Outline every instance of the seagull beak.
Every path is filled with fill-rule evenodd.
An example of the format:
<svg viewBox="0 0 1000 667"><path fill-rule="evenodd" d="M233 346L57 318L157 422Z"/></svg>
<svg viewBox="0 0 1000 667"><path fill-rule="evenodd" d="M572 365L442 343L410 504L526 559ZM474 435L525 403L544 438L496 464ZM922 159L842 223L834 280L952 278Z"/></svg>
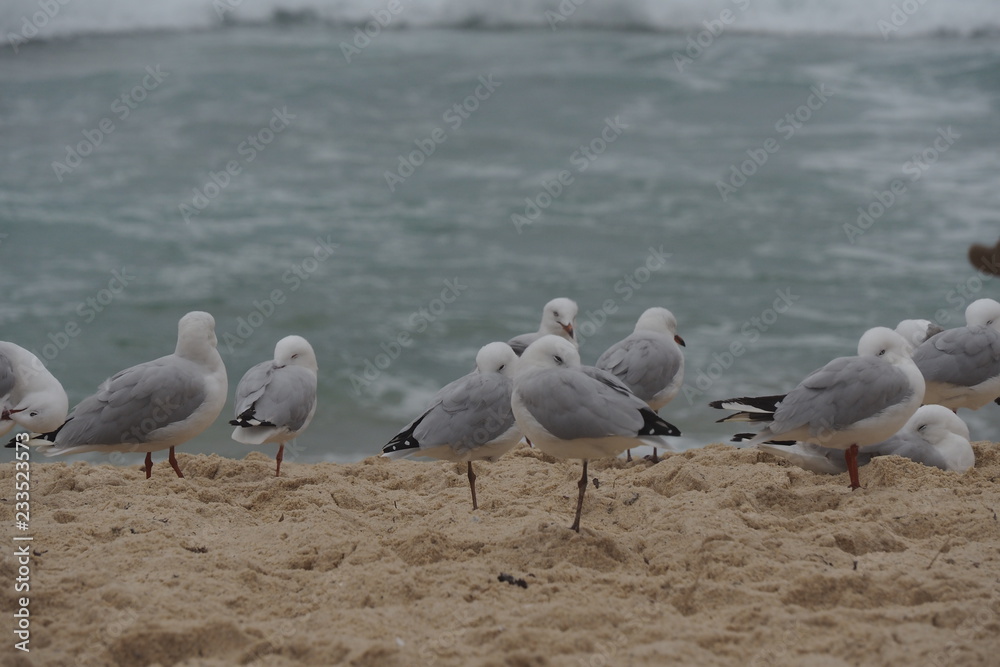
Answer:
<svg viewBox="0 0 1000 667"><path fill-rule="evenodd" d="M686 344L683 338L678 335L674 335L674 341L681 346L685 346L686 348Z"/></svg>
<svg viewBox="0 0 1000 667"><path fill-rule="evenodd" d="M565 324L560 323L560 325L568 335L571 339L575 340L574 332L574 328L572 322Z"/></svg>

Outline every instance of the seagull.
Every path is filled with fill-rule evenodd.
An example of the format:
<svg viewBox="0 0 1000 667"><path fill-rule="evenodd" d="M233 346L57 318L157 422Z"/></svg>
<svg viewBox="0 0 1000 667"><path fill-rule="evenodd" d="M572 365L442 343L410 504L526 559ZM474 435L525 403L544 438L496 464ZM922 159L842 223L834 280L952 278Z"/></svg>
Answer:
<svg viewBox="0 0 1000 667"><path fill-rule="evenodd" d="M508 343L519 357L531 343L545 335L556 335L562 337L576 345L575 328L578 306L573 300L566 298L555 298L546 304L544 308L540 326L538 332L523 334L512 338Z"/></svg>
<svg viewBox="0 0 1000 667"><path fill-rule="evenodd" d="M307 428L315 413L318 365L312 346L301 336L292 335L279 340L275 347L273 360L261 362L248 370L236 387L235 402L236 418L228 422L236 427L231 436L233 440L250 445L261 445L267 443L279 443L279 448L276 457L276 476L279 476L285 443L295 438Z"/></svg>
<svg viewBox="0 0 1000 667"><path fill-rule="evenodd" d="M476 357L476 370L446 385L434 396L428 409L396 435L383 448L383 456L390 458L417 456L466 463L474 511L478 509L474 474L472 462L476 460L494 461L520 442L521 434L515 424L511 406L512 376L518 358L508 343L494 342L481 347Z"/></svg>
<svg viewBox="0 0 1000 667"><path fill-rule="evenodd" d="M578 484L579 491L575 519L571 529L578 532L587 479L588 459L616 456L627 449L644 443L643 438L657 436L676 436L681 434L676 427L663 420L614 375L596 368L582 366L577 348L568 340L551 334L538 339L525 350L515 375L511 403L516 423L533 445L545 453L558 458L583 458L583 473Z"/></svg>
<svg viewBox="0 0 1000 667"><path fill-rule="evenodd" d="M910 459L919 463L947 471L964 472L975 465L975 456L969 440L968 426L952 411L940 405L924 405L917 410L900 431L885 441L859 448L858 461L859 466L867 464L873 457L895 455ZM783 445L769 442L759 443L756 447L779 456L804 469L823 474L838 474L848 471L841 450L824 447L806 442L799 442ZM751 434L739 434L736 438L742 438Z"/></svg>
<svg viewBox="0 0 1000 667"><path fill-rule="evenodd" d="M858 343L858 356L837 358L811 374L785 396L728 399L709 403L713 407L740 411L718 421L737 421L766 422L766 426L748 443L754 445L772 440L804 441L844 451L852 490L860 487L857 465L859 447L883 441L898 431L917 410L924 397L924 379L907 353L907 341L897 333L885 327L877 327L866 331Z"/></svg>
<svg viewBox="0 0 1000 667"><path fill-rule="evenodd" d="M907 342L910 348L911 357L913 351L928 339L944 330L943 328L925 319L909 319L901 321L894 330L901 335Z"/></svg>
<svg viewBox="0 0 1000 667"><path fill-rule="evenodd" d="M913 354L913 359L925 378L927 387L924 403L939 404L954 410L964 407L975 410L1000 397L1000 303L991 299L980 299L969 304L965 313L967 326L947 330L934 336L919 346Z"/></svg>
<svg viewBox="0 0 1000 667"><path fill-rule="evenodd" d="M46 369L41 360L29 351L13 343L0 341L0 437L18 425L33 433L44 433L59 427L65 421L68 411L68 397L59 381Z"/></svg>
<svg viewBox="0 0 1000 667"><path fill-rule="evenodd" d="M174 353L121 371L103 382L96 393L81 401L62 425L29 441L47 456L94 451L109 452L146 452L145 463L146 479L150 478L152 467L151 452L169 448L169 461L178 477L184 477L175 458L174 448L196 436L210 426L222 410L227 396L227 379L225 367L217 349L214 318L207 312L192 311L179 320L177 345Z"/></svg>
<svg viewBox="0 0 1000 667"><path fill-rule="evenodd" d="M657 411L675 398L683 383L684 359L680 346L685 346L685 341L677 333L677 320L670 310L660 307L654 307L646 310L637 321L633 333L610 347L598 358L595 367L611 373L624 383L634 394L646 402L652 411ZM657 450L654 446L652 461L657 462Z"/></svg>

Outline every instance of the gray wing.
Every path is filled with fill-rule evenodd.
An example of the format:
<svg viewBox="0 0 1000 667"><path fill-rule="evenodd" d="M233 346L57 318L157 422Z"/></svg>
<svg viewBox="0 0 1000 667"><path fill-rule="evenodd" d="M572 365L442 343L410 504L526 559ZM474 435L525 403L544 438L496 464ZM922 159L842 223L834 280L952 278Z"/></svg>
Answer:
<svg viewBox="0 0 1000 667"><path fill-rule="evenodd" d="M641 409L649 409L644 402L635 396L614 376L595 368L585 367L574 369L558 369L527 378L521 396L526 409L549 433L563 440L612 436L635 436L644 423Z"/></svg>
<svg viewBox="0 0 1000 667"><path fill-rule="evenodd" d="M1000 373L1000 333L986 326L975 326L947 330L933 337L919 346L912 358L928 382L943 382L959 386L972 387Z"/></svg>
<svg viewBox="0 0 1000 667"><path fill-rule="evenodd" d="M282 368L276 368L266 375L269 379L250 406L253 410L253 417L260 421L279 427L284 426L293 431L300 430L312 411L316 401L316 376L305 368L294 366L286 366Z"/></svg>
<svg viewBox="0 0 1000 667"><path fill-rule="evenodd" d="M824 429L840 430L852 424L877 414L889 407L905 400L913 391L904 373L881 359L870 357L842 357L832 361L806 378L782 400L775 411L774 420L770 428L773 433L782 433L809 424L814 435Z"/></svg>
<svg viewBox="0 0 1000 667"><path fill-rule="evenodd" d="M253 407L255 402L263 395L272 377L275 367L275 362L268 360L257 364L249 369L244 375L237 386L235 394L235 413L238 418L247 410Z"/></svg>
<svg viewBox="0 0 1000 667"><path fill-rule="evenodd" d="M471 449L489 442L508 431L514 424L511 402L512 385L510 379L498 373L472 373L450 383L437 394L433 405L420 419L412 433L422 449L446 445L450 445L459 450Z"/></svg>
<svg viewBox="0 0 1000 667"><path fill-rule="evenodd" d="M519 335L513 338L508 341L508 345L512 348L517 356L520 357L525 349L533 342L542 336L542 334L536 332Z"/></svg>
<svg viewBox="0 0 1000 667"><path fill-rule="evenodd" d="M861 451L877 456L895 455L907 458L919 463L929 466L947 470L949 465L944 456L917 433L911 432L897 434L883 442L862 449Z"/></svg>
<svg viewBox="0 0 1000 667"><path fill-rule="evenodd" d="M97 393L80 402L55 438L57 447L148 442L150 432L187 419L205 401L206 391L203 371L193 362L171 355L123 370L103 383Z"/></svg>
<svg viewBox="0 0 1000 667"><path fill-rule="evenodd" d="M596 363L596 367L610 372L621 380L641 399L648 400L661 391L671 382L681 368L682 356L678 350L651 336L638 336L633 334L611 347L603 353Z"/></svg>
<svg viewBox="0 0 1000 667"><path fill-rule="evenodd" d="M16 379L12 359L0 349L0 397L6 396L12 392L14 388Z"/></svg>

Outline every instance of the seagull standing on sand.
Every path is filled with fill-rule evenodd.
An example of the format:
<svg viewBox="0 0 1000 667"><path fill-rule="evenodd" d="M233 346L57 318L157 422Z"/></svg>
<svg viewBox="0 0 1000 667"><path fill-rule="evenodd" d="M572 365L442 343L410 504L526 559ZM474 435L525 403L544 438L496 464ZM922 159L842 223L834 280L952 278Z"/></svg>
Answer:
<svg viewBox="0 0 1000 667"><path fill-rule="evenodd" d="M79 403L62 426L29 441L47 456L94 451L109 452L146 452L145 465L146 478L150 478L152 466L151 452L169 448L169 461L179 478L183 476L175 458L174 448L196 436L211 425L223 408L227 393L227 379L225 367L217 349L214 318L207 312L192 311L179 320L177 345L174 353L121 371L102 383L97 392Z"/></svg>
<svg viewBox="0 0 1000 667"><path fill-rule="evenodd" d="M34 354L13 343L0 341L0 437L18 425L33 433L43 433L56 429L65 421L68 410L68 397L60 383Z"/></svg>
<svg viewBox="0 0 1000 667"><path fill-rule="evenodd" d="M595 366L616 376L637 396L646 402L653 411L657 411L675 398L683 383L684 359L680 346L685 346L685 342L677 333L677 320L670 310L655 306L646 310L639 318L632 334L608 348L598 359ZM657 462L657 452L654 446L652 461Z"/></svg>
<svg viewBox="0 0 1000 667"><path fill-rule="evenodd" d="M478 507L472 461L477 460L494 461L518 444L521 437L511 409L512 375L518 359L509 345L501 342L494 342L482 347L476 357L476 370L446 385L434 396L428 409L396 435L383 449L383 456L394 458L418 456L466 463L474 511Z"/></svg>
<svg viewBox="0 0 1000 667"><path fill-rule="evenodd" d="M873 457L895 455L910 459L919 463L947 471L964 472L975 465L975 455L969 440L969 431L967 426L954 412L940 405L924 405L917 410L900 431L885 441L859 448L858 461L859 466L867 464ZM810 471L823 474L838 474L848 471L841 451L805 442L788 445L773 443L759 443L757 447L781 457L798 466Z"/></svg>
<svg viewBox="0 0 1000 667"><path fill-rule="evenodd" d="M964 407L975 410L1000 397L1000 303L991 299L980 299L968 305L965 314L967 326L947 330L934 336L919 346L913 354L913 359L926 381L925 403L943 405L954 410Z"/></svg>
<svg viewBox="0 0 1000 667"><path fill-rule="evenodd" d="M924 379L907 353L907 342L899 334L885 327L877 327L867 331L858 342L858 356L837 358L811 374L785 396L728 399L711 403L711 407L741 411L719 421L760 421L769 423L748 443L752 446L771 440L804 441L844 451L852 490L860 487L857 465L859 447L883 441L897 432L917 410L924 397Z"/></svg>
<svg viewBox="0 0 1000 667"><path fill-rule="evenodd" d="M514 337L508 343L514 351L519 357L529 345L545 335L553 335L560 336L576 345L575 329L578 306L573 300L566 298L555 298L545 305L539 329L537 332L524 334Z"/></svg>
<svg viewBox="0 0 1000 667"><path fill-rule="evenodd" d="M583 460L583 472L578 485L579 491L575 519L571 529L578 532L587 479L588 459L613 457L630 448L646 443L644 437L681 435L677 428L662 419L612 374L593 367L582 367L577 349L571 342L556 336L542 336L527 348L522 356L515 376L511 403L515 419L521 430L534 446L545 453L558 458L579 458Z"/></svg>
<svg viewBox="0 0 1000 667"><path fill-rule="evenodd" d="M279 476L285 443L294 439L306 429L314 416L316 405L318 363L313 349L306 339L293 335L280 339L275 347L273 360L261 362L249 369L238 384L235 395L235 419L228 422L236 427L231 436L233 440L250 445L261 445L267 443L279 443L279 448L276 457L276 476Z"/></svg>

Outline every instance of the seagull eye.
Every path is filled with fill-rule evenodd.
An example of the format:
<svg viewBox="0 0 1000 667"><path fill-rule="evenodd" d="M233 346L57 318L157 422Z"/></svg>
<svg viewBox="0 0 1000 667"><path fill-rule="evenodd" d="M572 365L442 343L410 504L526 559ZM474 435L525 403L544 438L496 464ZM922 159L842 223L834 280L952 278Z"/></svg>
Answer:
<svg viewBox="0 0 1000 667"><path fill-rule="evenodd" d="M924 430L927 426L927 424L921 424L917 429L917 431L924 431Z"/></svg>
<svg viewBox="0 0 1000 667"><path fill-rule="evenodd" d="M563 365L564 361L562 357L558 355L554 355L553 358L557 365Z"/></svg>
<svg viewBox="0 0 1000 667"><path fill-rule="evenodd" d="M33 411L29 413L29 416L33 417L38 415L39 414L37 411Z"/></svg>
<svg viewBox="0 0 1000 667"><path fill-rule="evenodd" d="M877 356L881 356L885 355L887 351L886 349L881 349L877 355Z"/></svg>
<svg viewBox="0 0 1000 667"><path fill-rule="evenodd" d="M507 364L501 364L498 369L498 371L500 371L504 369L506 365Z"/></svg>

